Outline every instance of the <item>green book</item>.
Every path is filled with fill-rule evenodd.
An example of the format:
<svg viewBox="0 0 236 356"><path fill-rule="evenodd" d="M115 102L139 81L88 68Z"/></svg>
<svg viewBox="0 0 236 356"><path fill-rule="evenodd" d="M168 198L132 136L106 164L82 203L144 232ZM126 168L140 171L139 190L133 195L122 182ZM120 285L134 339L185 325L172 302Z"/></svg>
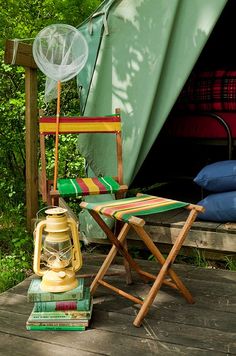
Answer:
<svg viewBox="0 0 236 356"><path fill-rule="evenodd" d="M56 331L83 331L87 328L85 326L77 325L72 325L74 326L68 325L55 326L51 325L26 325L26 329L28 330L45 331L43 330Z"/></svg>
<svg viewBox="0 0 236 356"><path fill-rule="evenodd" d="M42 320L46 321L59 320L57 321L70 320L90 320L92 315L93 303L92 301L91 301L89 310L84 311L74 310L67 310L53 311L45 312L47 311L39 312L35 311L35 305L30 315L29 320L30 321L42 321Z"/></svg>
<svg viewBox="0 0 236 356"><path fill-rule="evenodd" d="M84 287L84 292L83 299L77 300L69 300L55 301L35 302L34 308L34 312L49 312L74 310L81 311L88 311L90 310L91 300L91 296L89 287Z"/></svg>
<svg viewBox="0 0 236 356"><path fill-rule="evenodd" d="M35 319L30 316L27 321L26 324L26 325L45 326L82 326L86 327L89 325L90 321L90 319L46 319Z"/></svg>
<svg viewBox="0 0 236 356"><path fill-rule="evenodd" d="M27 297L28 301L31 302L43 302L56 301L75 300L79 300L83 298L84 282L84 278L79 278L78 281L78 286L75 288L71 290L65 292L53 293L45 291L42 290L40 286L41 283L41 279L34 279L32 280L28 290Z"/></svg>
<svg viewBox="0 0 236 356"><path fill-rule="evenodd" d="M26 323L26 326L32 325L39 326L82 326L87 327L89 324L90 320L84 320L86 319L80 320L41 320L43 321L36 320L32 320L29 318Z"/></svg>

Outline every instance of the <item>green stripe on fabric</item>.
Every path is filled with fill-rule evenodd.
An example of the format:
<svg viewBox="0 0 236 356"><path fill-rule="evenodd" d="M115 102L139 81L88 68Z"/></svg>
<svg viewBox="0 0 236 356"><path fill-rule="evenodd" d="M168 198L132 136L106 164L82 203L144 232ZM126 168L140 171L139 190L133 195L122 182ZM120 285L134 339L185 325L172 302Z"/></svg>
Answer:
<svg viewBox="0 0 236 356"><path fill-rule="evenodd" d="M145 198L149 197L152 198L152 196L147 195L143 195L137 197L127 198L117 201L117 210L115 210L116 206L116 201L112 200L100 204L98 203L87 203L86 209L90 210L94 210L98 207L102 210L108 208L114 209L113 214L109 215L116 218L116 214L122 214L117 219L127 222L133 216L144 216L148 215L161 213L172 210L185 207L189 205L189 203L178 201L166 199L167 204L159 205L156 207L150 207L144 205L147 201ZM138 211L133 208L133 210L126 214L125 211L126 211L125 207L119 210L119 203L123 204L127 203L127 205L131 203L137 201L135 200L140 200L140 208L143 204L143 210ZM153 196L153 198L159 198L154 196ZM107 213L103 215L108 215Z"/></svg>
<svg viewBox="0 0 236 356"><path fill-rule="evenodd" d="M76 197L82 195L82 192L80 186L77 184L76 179L58 179L58 181L57 181L59 193L61 197Z"/></svg>
<svg viewBox="0 0 236 356"><path fill-rule="evenodd" d="M58 187L58 190L61 197L76 197L84 195L84 194L83 187L79 185L76 179L58 179L57 183ZM111 177L105 176L107 177L100 177L98 178L100 182L104 185L107 191L107 193L116 193L119 189L119 184ZM89 191L89 187L88 190L84 193L87 193L85 195L87 195L91 194L93 190ZM96 189L99 190L99 188Z"/></svg>
<svg viewBox="0 0 236 356"><path fill-rule="evenodd" d="M122 220L126 222L133 216L144 216L148 215L161 213L172 210L184 207L188 205L189 205L189 203L179 202L168 205L165 205L160 207L144 210L127 214L123 214L122 216Z"/></svg>
<svg viewBox="0 0 236 356"><path fill-rule="evenodd" d="M98 204L102 208L112 203L112 204L116 205L116 203L119 204L119 203L122 204L125 202L129 202L136 201L137 199L137 197L129 197L131 198L120 199L116 201L117 200L113 200L105 201L99 204L100 203L97 203L87 202L86 209L91 210L92 210L98 206ZM148 196L146 195L141 195L143 196L139 196L138 199L143 199Z"/></svg>
<svg viewBox="0 0 236 356"><path fill-rule="evenodd" d="M101 182L106 188L108 192L113 193L117 192L118 191L120 186L119 185L112 177L106 176L104 177L99 177L99 179Z"/></svg>

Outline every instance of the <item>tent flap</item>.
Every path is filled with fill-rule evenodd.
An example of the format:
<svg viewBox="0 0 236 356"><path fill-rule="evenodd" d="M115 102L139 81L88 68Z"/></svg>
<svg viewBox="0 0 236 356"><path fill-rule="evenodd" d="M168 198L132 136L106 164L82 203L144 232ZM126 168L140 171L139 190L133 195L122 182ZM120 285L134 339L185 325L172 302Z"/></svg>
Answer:
<svg viewBox="0 0 236 356"><path fill-rule="evenodd" d="M87 87L88 93L84 115L106 115L114 112L117 107L121 109L123 144L124 176L124 182L130 184L140 168L147 154L159 133L185 82L188 77L225 5L227 0L133 0L121 0L112 2L107 12L108 36L103 32L99 45L99 49L95 59L93 48L90 53L93 58L94 68L89 61L85 70L90 81ZM110 157L111 142L99 137L91 139L84 135L79 140L79 147L82 154L86 157L93 156L93 162L89 162L96 173L96 169L104 174L108 174L114 163ZM98 18L97 26L96 35L100 36L101 32L102 20ZM103 159L99 160L102 154Z"/></svg>
<svg viewBox="0 0 236 356"><path fill-rule="evenodd" d="M94 71L102 37L103 33L108 36L109 32L107 21L107 17L108 11L114 1L115 0L106 0L89 18L80 25L78 29L82 33L86 40L88 45L89 51L89 55L88 60L86 65L77 77L77 84L80 89L80 112L83 113L84 112L88 94Z"/></svg>

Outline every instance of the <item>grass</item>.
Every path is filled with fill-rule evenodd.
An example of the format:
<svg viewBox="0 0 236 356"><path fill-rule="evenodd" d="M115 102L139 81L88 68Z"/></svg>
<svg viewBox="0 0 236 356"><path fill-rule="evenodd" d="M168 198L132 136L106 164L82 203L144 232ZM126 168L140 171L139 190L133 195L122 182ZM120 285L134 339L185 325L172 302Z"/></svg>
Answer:
<svg viewBox="0 0 236 356"><path fill-rule="evenodd" d="M227 270L236 271L236 256L225 256L225 258L220 260L206 258L205 253L203 250L197 249L192 249L192 251L191 256L182 255L180 254L176 257L175 261L176 263L185 264L189 264L197 267L206 268L223 269ZM131 254L133 258L137 258L146 259L151 261L155 260L155 257L147 251L145 251L141 249L136 248L132 248L128 250ZM167 255L167 254L163 253L163 255L166 259Z"/></svg>
<svg viewBox="0 0 236 356"><path fill-rule="evenodd" d="M8 255L0 258L0 293L1 293L10 288L14 286L25 279L27 274L25 268L23 267L21 262L17 255Z"/></svg>
<svg viewBox="0 0 236 356"><path fill-rule="evenodd" d="M236 271L236 258L234 258L231 256L226 256L225 261L226 261L226 265L227 269L234 271Z"/></svg>
<svg viewBox="0 0 236 356"><path fill-rule="evenodd" d="M0 256L0 293L1 293L17 284L23 280L31 273L33 250L33 238L31 234L27 233L25 227L25 223L24 219L19 216L23 216L19 214L10 214L6 213L1 215L0 216L0 243L1 247Z"/></svg>
<svg viewBox="0 0 236 356"><path fill-rule="evenodd" d="M197 267L207 268L222 269L234 271L236 271L236 256L225 256L225 258L219 260L207 258L205 255L205 251L203 250L197 249L193 249L193 251L192 256L188 257L185 258L187 263L191 264ZM183 261L183 256L178 256L176 261L178 262L178 258L180 263L181 263L181 257Z"/></svg>

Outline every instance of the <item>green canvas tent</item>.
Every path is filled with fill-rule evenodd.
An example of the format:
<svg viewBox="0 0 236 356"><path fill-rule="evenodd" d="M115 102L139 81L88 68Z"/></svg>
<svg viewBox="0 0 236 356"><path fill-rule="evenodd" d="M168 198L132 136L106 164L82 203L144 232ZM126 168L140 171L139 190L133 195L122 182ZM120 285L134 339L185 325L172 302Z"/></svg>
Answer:
<svg viewBox="0 0 236 356"><path fill-rule="evenodd" d="M124 182L130 184L138 172L157 137L176 100L228 0L105 0L94 14L79 27L85 36L89 46L89 59L83 71L79 74L78 83L81 88L81 109L84 115L104 115L112 113L117 107L121 109L123 136ZM106 174L107 169L111 170L113 163L110 153L111 142L105 137L98 137L92 140L88 136L84 135L79 138L79 146L82 154L87 158L89 166L95 174ZM88 223L88 217L84 211L80 217L81 229L85 236L98 235L93 224ZM102 154L103 160L98 159Z"/></svg>

